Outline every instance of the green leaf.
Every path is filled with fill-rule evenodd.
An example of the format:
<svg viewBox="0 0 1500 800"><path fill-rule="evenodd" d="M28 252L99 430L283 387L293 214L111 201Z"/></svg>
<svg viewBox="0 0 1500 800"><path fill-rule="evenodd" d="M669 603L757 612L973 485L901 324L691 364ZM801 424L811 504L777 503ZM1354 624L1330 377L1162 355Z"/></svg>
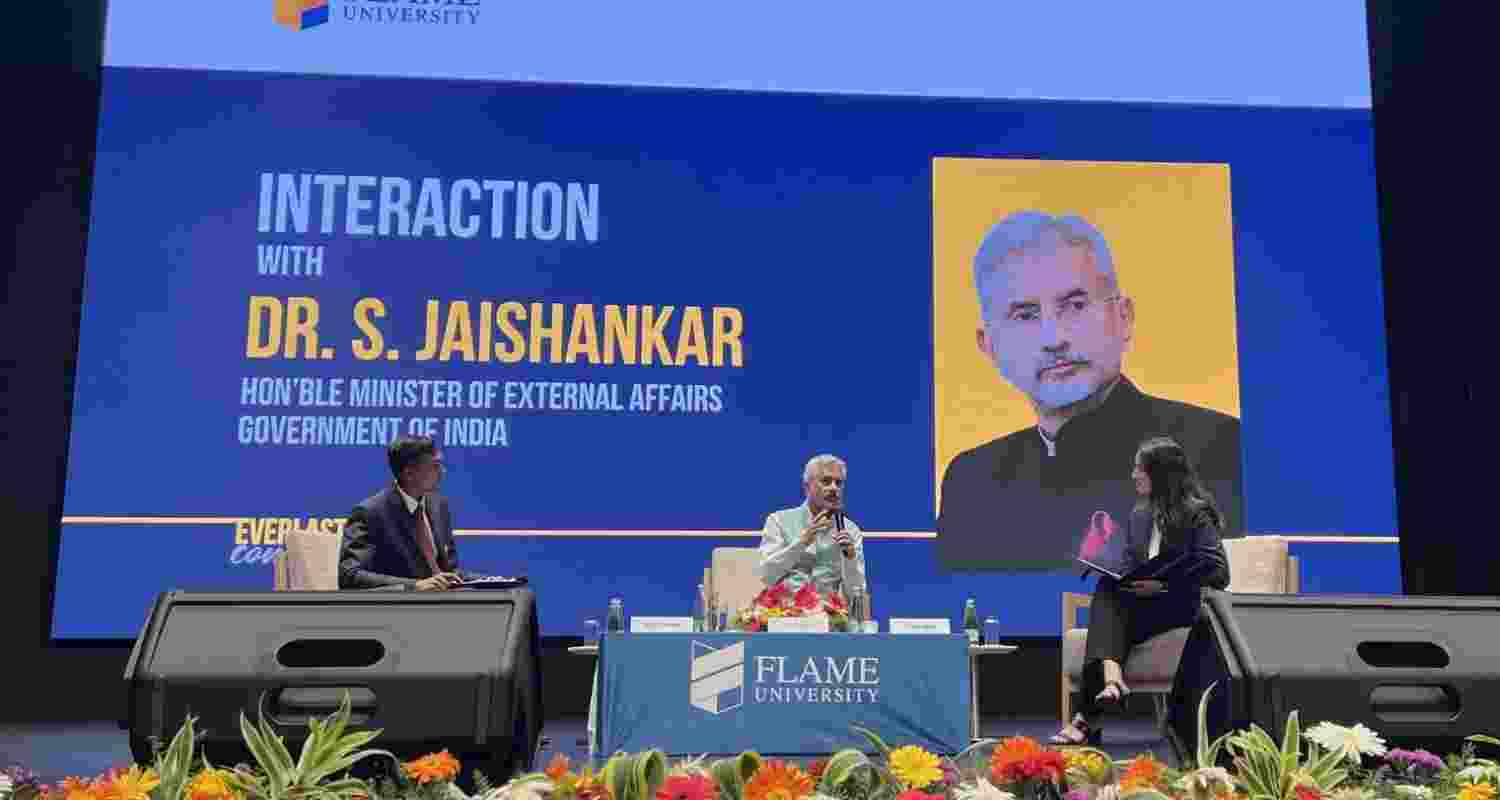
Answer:
<svg viewBox="0 0 1500 800"><path fill-rule="evenodd" d="M818 788L825 793L833 793L842 786L861 769L875 769L867 755L859 750L850 748L839 751L829 758Z"/></svg>
<svg viewBox="0 0 1500 800"><path fill-rule="evenodd" d="M379 755L388 757L394 761L400 761L393 753L382 749L367 749L340 758L324 775L335 774L346 770L367 757ZM314 781L324 776L317 776Z"/></svg>
<svg viewBox="0 0 1500 800"><path fill-rule="evenodd" d="M1297 711L1293 710L1288 716L1281 747L1281 762L1283 771L1289 772L1295 769L1300 761L1300 728Z"/></svg>
<svg viewBox="0 0 1500 800"><path fill-rule="evenodd" d="M742 800L746 783L760 767L761 758L758 753L751 751L744 751L738 757L715 760L710 766L708 771L717 784L722 800Z"/></svg>
<svg viewBox="0 0 1500 800"><path fill-rule="evenodd" d="M852 725L851 729L865 738L871 743L875 750L879 752L883 757L889 757L891 749L878 734L868 728L858 725Z"/></svg>
<svg viewBox="0 0 1500 800"><path fill-rule="evenodd" d="M1213 682L1201 695L1197 713L1197 768L1204 768L1213 766L1211 759L1211 752L1207 742L1207 714L1209 699L1218 682Z"/></svg>
<svg viewBox="0 0 1500 800"><path fill-rule="evenodd" d="M271 754L271 743L266 742L261 731L250 724L248 718L241 711L240 722L242 737L256 763L266 775L267 783L275 787L285 787L288 782L286 773L280 769L278 760ZM278 792L275 788L270 792Z"/></svg>
<svg viewBox="0 0 1500 800"><path fill-rule="evenodd" d="M745 782L740 776L739 771L734 759L719 759L710 764L709 773L715 782L718 790L718 796L724 800L742 800Z"/></svg>
<svg viewBox="0 0 1500 800"><path fill-rule="evenodd" d="M266 720L263 712L257 722L257 728L261 733L267 755L274 761L277 772L288 779L294 775L294 765L289 751L285 744L284 737L278 735ZM262 763L262 767L271 773L271 765Z"/></svg>
<svg viewBox="0 0 1500 800"><path fill-rule="evenodd" d="M632 771L633 777L633 787L636 793L635 797L629 800L650 800L666 778L667 764L665 754L659 750L653 750L637 755Z"/></svg>
<svg viewBox="0 0 1500 800"><path fill-rule="evenodd" d="M1481 734L1476 734L1465 737L1465 741L1492 745L1495 746L1500 746L1500 740L1492 736Z"/></svg>

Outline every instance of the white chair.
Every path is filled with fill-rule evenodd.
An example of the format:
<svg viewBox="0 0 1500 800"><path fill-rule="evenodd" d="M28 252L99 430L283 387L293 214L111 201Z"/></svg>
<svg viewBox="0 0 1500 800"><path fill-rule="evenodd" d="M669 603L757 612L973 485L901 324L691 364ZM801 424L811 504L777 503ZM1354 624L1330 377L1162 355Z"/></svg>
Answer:
<svg viewBox="0 0 1500 800"><path fill-rule="evenodd" d="M1230 566L1231 582L1227 591L1245 593L1297 594L1300 586L1297 559L1289 555L1288 541L1278 536L1248 536L1223 541ZM1123 667L1124 679L1132 692L1151 695L1158 725L1165 726L1168 695L1190 628L1184 627L1164 632L1132 648ZM1072 719L1072 694L1080 688L1087 629L1079 625L1077 612L1090 606L1092 595L1065 591L1062 596L1063 631L1060 706L1063 725Z"/></svg>

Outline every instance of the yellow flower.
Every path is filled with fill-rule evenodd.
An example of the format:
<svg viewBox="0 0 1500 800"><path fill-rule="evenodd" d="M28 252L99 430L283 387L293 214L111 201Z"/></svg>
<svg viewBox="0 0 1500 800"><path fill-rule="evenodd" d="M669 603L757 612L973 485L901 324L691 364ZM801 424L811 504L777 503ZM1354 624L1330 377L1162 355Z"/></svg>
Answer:
<svg viewBox="0 0 1500 800"><path fill-rule="evenodd" d="M1462 786L1458 793L1458 800L1496 800L1496 791L1495 787L1487 783L1473 783Z"/></svg>
<svg viewBox="0 0 1500 800"><path fill-rule="evenodd" d="M1109 762L1098 752L1083 750L1065 751L1065 757L1068 769L1076 772L1087 778L1089 783L1102 783L1108 776Z"/></svg>
<svg viewBox="0 0 1500 800"><path fill-rule="evenodd" d="M812 794L814 786L812 778L795 765L790 765L778 760L772 760L762 765L747 784L745 790L745 800L800 800Z"/></svg>
<svg viewBox="0 0 1500 800"><path fill-rule="evenodd" d="M187 790L189 800L237 800L240 796L231 786L227 779L227 771L209 768L199 772L190 783Z"/></svg>
<svg viewBox="0 0 1500 800"><path fill-rule="evenodd" d="M779 618L786 615L786 609L778 608L771 608L766 610L766 616L769 618Z"/></svg>
<svg viewBox="0 0 1500 800"><path fill-rule="evenodd" d="M103 796L109 800L149 800L149 792L161 782L155 770L151 768L143 769L138 765L132 765L129 770L117 774L104 786Z"/></svg>
<svg viewBox="0 0 1500 800"><path fill-rule="evenodd" d="M917 746L910 745L897 748L890 753L889 758L891 771L905 788L920 789L941 781L943 777L940 758Z"/></svg>

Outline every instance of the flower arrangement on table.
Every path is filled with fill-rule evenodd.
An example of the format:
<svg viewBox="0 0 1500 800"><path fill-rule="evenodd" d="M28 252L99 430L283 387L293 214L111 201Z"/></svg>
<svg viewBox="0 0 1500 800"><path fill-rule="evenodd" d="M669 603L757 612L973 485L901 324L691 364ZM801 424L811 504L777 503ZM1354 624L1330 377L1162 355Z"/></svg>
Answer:
<svg viewBox="0 0 1500 800"><path fill-rule="evenodd" d="M841 593L820 594L810 581L794 592L787 587L784 582L779 582L759 592L751 607L737 611L729 622L732 629L749 632L767 631L769 620L777 618L791 618L826 615L832 631L850 631L849 607Z"/></svg>
<svg viewBox="0 0 1500 800"><path fill-rule="evenodd" d="M445 750L402 763L385 750L363 749L381 732L349 730L349 699L330 717L313 719L300 757L295 758L263 721L254 726L241 716L241 733L256 763L214 767L198 750L193 718L188 718L166 749L157 748L152 764L121 765L91 779L72 777L50 786L20 765L0 770L0 800L1500 800L1500 762L1477 755L1477 746L1500 747L1500 738L1471 735L1460 752L1443 757L1423 750L1389 749L1376 731L1324 721L1303 730L1294 711L1289 717L1280 742L1257 726L1206 739L1207 693L1199 707L1197 750L1177 769L1146 753L1121 762L1088 747L1049 747L1024 736L981 742L950 758L911 744L892 748L871 731L855 727L868 745L804 763L764 759L754 751L714 761L701 757L670 763L661 751L614 755L598 768L576 768L564 755L553 758L541 772L525 774L494 787L476 769L472 796L456 785L462 764ZM365 781L347 772L356 762L381 754L400 766L391 777Z"/></svg>

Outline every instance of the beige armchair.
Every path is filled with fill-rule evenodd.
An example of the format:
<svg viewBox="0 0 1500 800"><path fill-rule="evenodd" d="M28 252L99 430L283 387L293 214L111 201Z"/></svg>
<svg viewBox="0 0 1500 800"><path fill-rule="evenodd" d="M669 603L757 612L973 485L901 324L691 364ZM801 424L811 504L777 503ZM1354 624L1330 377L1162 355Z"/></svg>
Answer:
<svg viewBox="0 0 1500 800"><path fill-rule="evenodd" d="M714 607L726 609L730 615L741 609L751 606L756 596L765 587L757 573L760 557L758 548L721 547L713 549L705 588Z"/></svg>
<svg viewBox="0 0 1500 800"><path fill-rule="evenodd" d="M338 566L342 535L314 532L288 531L284 536L282 552L275 557L273 564L275 591L335 591L339 590L338 577Z"/></svg>
<svg viewBox="0 0 1500 800"><path fill-rule="evenodd" d="M1231 574L1230 592L1296 594L1300 586L1297 558L1290 556L1287 540L1278 536L1248 536L1224 541ZM1152 698L1158 725L1164 725L1167 711L1166 701L1190 628L1178 628L1160 634L1133 648L1123 666L1125 681L1133 693L1149 694ZM1078 612L1090 605L1092 595L1065 591L1062 596L1062 660L1060 701L1061 719L1065 725L1072 717L1072 695L1080 685L1087 629L1079 625Z"/></svg>

